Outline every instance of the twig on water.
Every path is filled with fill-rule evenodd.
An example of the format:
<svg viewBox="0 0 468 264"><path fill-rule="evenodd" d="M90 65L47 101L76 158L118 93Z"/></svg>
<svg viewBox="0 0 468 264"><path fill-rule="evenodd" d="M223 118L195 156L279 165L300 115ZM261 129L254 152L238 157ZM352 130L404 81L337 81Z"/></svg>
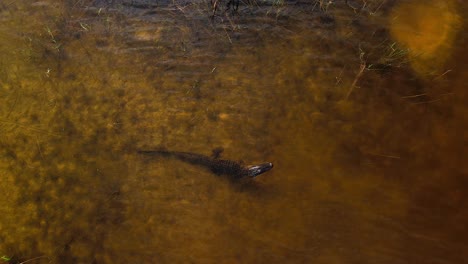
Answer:
<svg viewBox="0 0 468 264"><path fill-rule="evenodd" d="M47 256L41 256L37 257L30 259L27 260L19 263L20 264L24 264L38 259L45 258L49 259L49 263L51 263L50 258Z"/></svg>
<svg viewBox="0 0 468 264"><path fill-rule="evenodd" d="M444 73L434 78L433 80L436 80L451 72L452 70L451 69L444 72Z"/></svg>
<svg viewBox="0 0 468 264"><path fill-rule="evenodd" d="M402 159L400 158L402 157L393 155L381 154L377 153L365 152L365 153L370 155L382 157L386 158L395 159Z"/></svg>
<svg viewBox="0 0 468 264"><path fill-rule="evenodd" d="M234 44L233 43L230 36L229 35L229 34L226 29L227 28L223 28L230 43L230 44Z"/></svg>
<svg viewBox="0 0 468 264"><path fill-rule="evenodd" d="M353 91L358 81L362 75L367 66L367 64L363 57L365 53L361 50L360 57L361 64L360 65L360 69L353 82L349 89L345 98L345 100L348 100L349 97Z"/></svg>
<svg viewBox="0 0 468 264"><path fill-rule="evenodd" d="M425 96L427 96L427 93L423 93L421 94L411 95L400 97L403 99L411 98L415 98Z"/></svg>
<svg viewBox="0 0 468 264"><path fill-rule="evenodd" d="M425 101L413 103L415 105L423 104L427 104L440 101L446 98L446 96L449 96L455 94L453 93L447 93L439 95L439 98L436 98L432 100Z"/></svg>

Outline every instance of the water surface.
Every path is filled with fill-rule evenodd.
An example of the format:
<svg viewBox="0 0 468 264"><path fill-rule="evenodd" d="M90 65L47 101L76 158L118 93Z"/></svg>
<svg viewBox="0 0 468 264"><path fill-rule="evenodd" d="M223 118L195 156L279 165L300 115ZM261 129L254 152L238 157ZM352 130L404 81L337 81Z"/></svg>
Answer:
<svg viewBox="0 0 468 264"><path fill-rule="evenodd" d="M468 123L466 53L466 5L461 1L331 1L255 1L241 4L237 13L224 12L224 2L213 17L208 1L16 1L0 2L0 209L0 253L6 263L63 263L462 263L468 255L467 207L468 179L466 130ZM250 181L235 184L202 168L171 159L141 157L135 151L160 147L209 155L214 147L224 147L223 158L253 163L272 161L275 169Z"/></svg>

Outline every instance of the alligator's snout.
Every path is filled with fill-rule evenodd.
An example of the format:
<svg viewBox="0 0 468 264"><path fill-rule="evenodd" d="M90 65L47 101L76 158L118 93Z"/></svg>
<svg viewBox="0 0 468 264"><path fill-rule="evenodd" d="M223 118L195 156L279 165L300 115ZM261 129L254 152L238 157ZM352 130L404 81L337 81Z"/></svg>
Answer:
<svg viewBox="0 0 468 264"><path fill-rule="evenodd" d="M248 167L248 176L251 177L255 177L273 168L273 164L271 163L264 163L262 164L256 165Z"/></svg>

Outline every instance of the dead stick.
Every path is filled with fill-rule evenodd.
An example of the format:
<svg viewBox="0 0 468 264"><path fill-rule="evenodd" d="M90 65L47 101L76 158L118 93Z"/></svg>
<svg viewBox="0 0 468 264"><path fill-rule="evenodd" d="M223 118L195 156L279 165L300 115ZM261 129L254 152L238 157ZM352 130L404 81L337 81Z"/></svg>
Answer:
<svg viewBox="0 0 468 264"><path fill-rule="evenodd" d="M366 63L364 61L360 66L360 70L356 76L345 98L345 100L349 100L348 99L353 90L356 85L357 82L363 73L366 67Z"/></svg>

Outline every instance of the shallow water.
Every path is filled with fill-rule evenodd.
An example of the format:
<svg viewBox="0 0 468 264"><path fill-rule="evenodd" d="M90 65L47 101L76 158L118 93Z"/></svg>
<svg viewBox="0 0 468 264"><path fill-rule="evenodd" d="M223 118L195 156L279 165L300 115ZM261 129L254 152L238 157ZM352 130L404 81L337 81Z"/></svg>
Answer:
<svg viewBox="0 0 468 264"><path fill-rule="evenodd" d="M468 256L467 201L468 188L467 143L466 129L468 124L466 53L466 4L462 1L338 1L322 6L314 1L259 1L240 5L238 13L218 11L214 17L207 1L33 1L19 0L0 2L0 202L0 255L4 262L53 263L463 263ZM275 168L251 181L232 182L205 169L173 159L138 156L137 149L165 148L209 155L214 147L224 147L223 158L253 163L273 161Z"/></svg>

